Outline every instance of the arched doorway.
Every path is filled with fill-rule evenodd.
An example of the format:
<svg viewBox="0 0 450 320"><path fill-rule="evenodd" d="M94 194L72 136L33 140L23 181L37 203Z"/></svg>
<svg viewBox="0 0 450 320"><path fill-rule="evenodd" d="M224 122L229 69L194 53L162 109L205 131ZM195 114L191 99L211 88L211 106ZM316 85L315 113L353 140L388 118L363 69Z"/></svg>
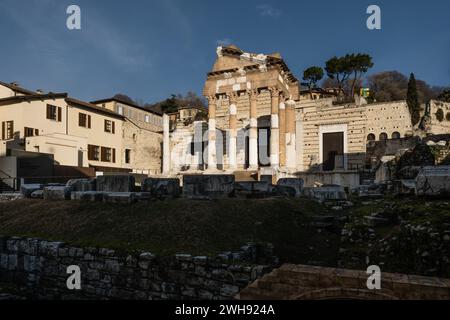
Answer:
<svg viewBox="0 0 450 320"><path fill-rule="evenodd" d="M388 137L387 133L383 132L381 134L380 132L379 139L380 141L384 141L388 139Z"/></svg>
<svg viewBox="0 0 450 320"><path fill-rule="evenodd" d="M392 135L392 139L400 139L401 137L400 133L398 132L393 132Z"/></svg>

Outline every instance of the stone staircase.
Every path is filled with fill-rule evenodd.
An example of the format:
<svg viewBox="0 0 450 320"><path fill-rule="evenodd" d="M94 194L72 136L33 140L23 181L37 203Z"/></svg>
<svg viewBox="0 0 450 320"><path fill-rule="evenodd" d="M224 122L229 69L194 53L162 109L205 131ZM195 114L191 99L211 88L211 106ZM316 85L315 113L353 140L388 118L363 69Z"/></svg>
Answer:
<svg viewBox="0 0 450 320"><path fill-rule="evenodd" d="M381 290L368 290L367 285L368 274L364 271L301 265L286 264L260 278L241 291L235 298L242 300L293 300L342 299L450 299L450 279L438 278L387 273L381 273Z"/></svg>
<svg viewBox="0 0 450 320"><path fill-rule="evenodd" d="M242 300L284 300L295 299L300 291L308 291L312 290L320 284L319 274L311 272L305 268L294 268L290 265L283 265L283 266L266 275L254 282L242 291L240 293L238 298ZM315 267L307 267L311 269Z"/></svg>

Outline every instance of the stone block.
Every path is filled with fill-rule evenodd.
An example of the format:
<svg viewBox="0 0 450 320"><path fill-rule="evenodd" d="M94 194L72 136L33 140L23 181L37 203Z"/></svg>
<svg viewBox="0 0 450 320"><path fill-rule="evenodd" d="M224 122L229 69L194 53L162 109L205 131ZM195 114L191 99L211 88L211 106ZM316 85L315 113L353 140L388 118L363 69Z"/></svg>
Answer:
<svg viewBox="0 0 450 320"><path fill-rule="evenodd" d="M109 193L104 193L103 197L103 201L109 203L115 203L130 204L134 202L135 200L135 194L131 192L107 192Z"/></svg>
<svg viewBox="0 0 450 320"><path fill-rule="evenodd" d="M23 197L27 198L31 198L32 193L38 190L42 190L43 189L43 185L41 184L22 184L20 190Z"/></svg>
<svg viewBox="0 0 450 320"><path fill-rule="evenodd" d="M296 197L300 197L302 194L302 192L304 184L304 180L300 178L282 178L278 180L277 185L280 186L287 186L295 189L296 193L295 195Z"/></svg>
<svg viewBox="0 0 450 320"><path fill-rule="evenodd" d="M415 180L416 184L416 194L421 195L432 196L448 194L450 193L450 166L428 166L422 168Z"/></svg>
<svg viewBox="0 0 450 320"><path fill-rule="evenodd" d="M66 186L72 191L82 192L91 191L96 191L96 180L94 179L72 179L67 182Z"/></svg>
<svg viewBox="0 0 450 320"><path fill-rule="evenodd" d="M93 191L72 191L71 194L71 200L77 200L94 202L97 201L103 201L103 197L104 193L103 192Z"/></svg>
<svg viewBox="0 0 450 320"><path fill-rule="evenodd" d="M37 190L31 193L31 198L34 199L43 199L43 190Z"/></svg>
<svg viewBox="0 0 450 320"><path fill-rule="evenodd" d="M364 224L371 227L375 227L387 225L389 224L389 220L385 218L378 217L372 216L364 216Z"/></svg>
<svg viewBox="0 0 450 320"><path fill-rule="evenodd" d="M180 180L175 178L174 179L164 178L158 179L160 178L148 178L143 181L142 186L142 191L151 193L152 196L161 197L179 197L181 194Z"/></svg>
<svg viewBox="0 0 450 320"><path fill-rule="evenodd" d="M297 192L295 188L293 186L281 185L274 185L273 187L272 185L271 191L272 195L276 196L295 197L296 197Z"/></svg>
<svg viewBox="0 0 450 320"><path fill-rule="evenodd" d="M45 187L43 192L43 196L44 200L56 201L65 200L70 200L70 189L64 186L52 186L48 187Z"/></svg>
<svg viewBox="0 0 450 320"><path fill-rule="evenodd" d="M327 186L325 185L321 187L307 187L303 188L303 195L308 198L320 201L322 202L328 200L347 200L347 195L344 188L340 186L331 185Z"/></svg>
<svg viewBox="0 0 450 320"><path fill-rule="evenodd" d="M183 178L183 195L188 198L195 199L207 199L224 198L232 196L234 192L234 188L235 180L234 175L185 175Z"/></svg>
<svg viewBox="0 0 450 320"><path fill-rule="evenodd" d="M123 175L106 175L104 176L100 176L96 178L96 185L97 191L110 192L135 192L135 179L133 176Z"/></svg>
<svg viewBox="0 0 450 320"><path fill-rule="evenodd" d="M258 196L264 197L269 195L271 190L270 186L271 186L269 182L265 181L243 181L241 182L235 182L234 187L235 195L241 196L245 196L249 197Z"/></svg>
<svg viewBox="0 0 450 320"><path fill-rule="evenodd" d="M137 201L147 201L151 200L152 197L150 192L137 192L135 193L134 193L136 202Z"/></svg>

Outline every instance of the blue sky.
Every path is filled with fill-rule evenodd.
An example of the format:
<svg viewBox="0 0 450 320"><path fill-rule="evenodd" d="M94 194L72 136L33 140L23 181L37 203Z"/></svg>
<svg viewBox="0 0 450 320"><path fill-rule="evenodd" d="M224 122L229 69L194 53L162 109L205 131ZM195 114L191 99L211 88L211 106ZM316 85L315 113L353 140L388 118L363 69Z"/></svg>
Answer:
<svg viewBox="0 0 450 320"><path fill-rule="evenodd" d="M353 52L365 52L373 56L375 65L371 72L397 70L406 74L414 72L417 78L422 79L433 85L450 86L450 0L407 1L323 0L319 1L209 0L135 0L121 1L99 0L0 0L0 80L8 82L17 81L26 88L58 92L69 92L72 96L86 100L101 99L121 92L144 102L155 102L175 93L184 93L191 90L200 94L207 73L211 68L215 58L216 45L231 42L246 51L267 53L280 52L295 75L299 77L304 69L312 65L323 66L325 61L332 56ZM369 31L366 26L366 8L372 4L380 5L382 17L382 30ZM82 30L71 31L66 28L66 9L72 3L81 7Z"/></svg>

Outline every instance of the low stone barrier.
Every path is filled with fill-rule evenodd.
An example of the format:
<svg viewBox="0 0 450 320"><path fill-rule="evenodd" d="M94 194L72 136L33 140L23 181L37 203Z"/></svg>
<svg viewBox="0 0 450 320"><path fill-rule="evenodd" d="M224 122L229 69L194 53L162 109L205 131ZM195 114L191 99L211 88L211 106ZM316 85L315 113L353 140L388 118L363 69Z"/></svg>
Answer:
<svg viewBox="0 0 450 320"><path fill-rule="evenodd" d="M148 178L143 181L141 189L144 192L149 192L153 196L160 198L169 197L175 198L180 196L181 194L180 180L175 178L171 179L167 178Z"/></svg>
<svg viewBox="0 0 450 320"><path fill-rule="evenodd" d="M194 199L205 199L226 198L232 196L234 192L235 179L234 175L184 175L183 178L183 196L187 198Z"/></svg>
<svg viewBox="0 0 450 320"><path fill-rule="evenodd" d="M188 254L180 254L168 257L158 257L149 252L121 255L113 250L102 248L82 248L67 245L61 242L53 242L30 238L6 237L0 236L0 281L15 283L26 289L29 298L38 299L160 299L192 300L231 299L243 288L274 268L267 265L257 265L244 261L255 258L254 254L259 251L252 245L247 245L237 252L225 252L213 258L202 256L192 256ZM74 265L81 268L81 290L68 290L66 283L68 277L67 268Z"/></svg>
<svg viewBox="0 0 450 320"><path fill-rule="evenodd" d="M135 179L133 176L123 175L112 175L110 176L107 175L103 176L98 176L96 179L96 191L107 192L135 192Z"/></svg>

